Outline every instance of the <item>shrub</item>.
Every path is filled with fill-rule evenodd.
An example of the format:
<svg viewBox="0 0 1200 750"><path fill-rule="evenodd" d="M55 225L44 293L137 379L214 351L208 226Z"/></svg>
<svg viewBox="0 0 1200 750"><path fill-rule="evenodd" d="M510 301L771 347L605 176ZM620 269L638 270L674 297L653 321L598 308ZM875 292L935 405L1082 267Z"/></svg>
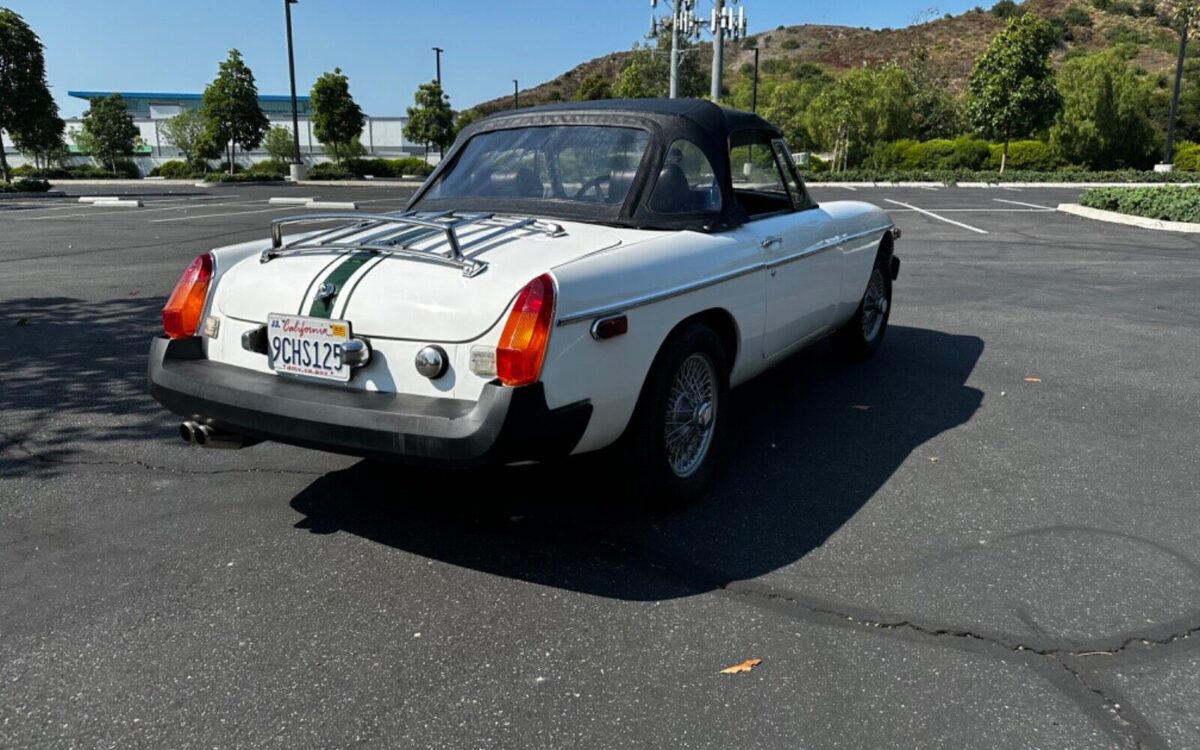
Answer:
<svg viewBox="0 0 1200 750"><path fill-rule="evenodd" d="M1085 8L1074 4L1067 7L1062 14L1062 20L1071 26L1091 28L1093 24L1092 18Z"/></svg>
<svg viewBox="0 0 1200 750"><path fill-rule="evenodd" d="M50 185L47 181L38 179L23 178L11 183L6 183L0 182L0 192L10 193L25 192L45 192L50 189Z"/></svg>
<svg viewBox="0 0 1200 750"><path fill-rule="evenodd" d="M1019 170L1054 172L1063 166L1063 161L1050 145L1041 141L1028 140L1010 142L1007 168ZM986 164L988 170L999 170L1003 149L1002 144L992 144L990 148L990 154Z"/></svg>
<svg viewBox="0 0 1200 750"><path fill-rule="evenodd" d="M794 50L800 47L799 41L790 38L783 41L780 45L782 49L789 50Z"/></svg>
<svg viewBox="0 0 1200 750"><path fill-rule="evenodd" d="M997 18L1007 19L1020 14L1024 12L1014 0L1000 0L990 9L990 13Z"/></svg>
<svg viewBox="0 0 1200 750"><path fill-rule="evenodd" d="M395 177L404 176L424 178L428 176L433 170L433 166L422 159L410 157L399 159L391 160Z"/></svg>
<svg viewBox="0 0 1200 750"><path fill-rule="evenodd" d="M1072 183L1095 182L1118 183L1173 183L1195 181L1197 175L1179 171L1167 173L1131 170L1088 172L1076 167L1056 170L1051 172L1008 170L1002 175L996 171L948 170L881 170L859 169L820 173L810 170L804 172L805 178L812 182L831 181L876 182L904 182L927 181L954 184L964 182L1031 182L1040 183L1055 182Z"/></svg>
<svg viewBox="0 0 1200 750"><path fill-rule="evenodd" d="M290 168L288 163L278 159L268 159L253 164L244 172L249 175L253 174L260 177L269 177L282 179L289 173Z"/></svg>
<svg viewBox="0 0 1200 750"><path fill-rule="evenodd" d="M1165 186L1150 188L1103 188L1088 190L1080 197L1080 204L1089 207L1160 220L1200 223L1200 188L1181 186Z"/></svg>
<svg viewBox="0 0 1200 750"><path fill-rule="evenodd" d="M362 178L368 176L379 178L397 177L401 175L396 169L394 160L353 158L344 160L341 166L356 177Z"/></svg>
<svg viewBox="0 0 1200 750"><path fill-rule="evenodd" d="M308 179L319 180L344 180L353 179L354 175L342 165L337 165L331 162L319 163L309 168L307 175Z"/></svg>
<svg viewBox="0 0 1200 750"><path fill-rule="evenodd" d="M162 177L168 179L185 179L199 177L203 177L203 172L181 160L170 160L159 165L153 168L149 174L152 177Z"/></svg>
<svg viewBox="0 0 1200 750"><path fill-rule="evenodd" d="M234 183L255 182L282 181L283 177L279 175L247 171L231 175L226 172L211 172L204 176L205 181L215 183Z"/></svg>
<svg viewBox="0 0 1200 750"><path fill-rule="evenodd" d="M912 143L904 149L902 157L898 166L905 169L922 170L972 170L984 167L990 155L990 145L986 141L970 138L938 139L917 143Z"/></svg>
<svg viewBox="0 0 1200 750"><path fill-rule="evenodd" d="M62 167L53 167L38 169L33 164L24 164L19 166L12 168L11 172L14 177L26 177L45 180L50 179L59 180L71 178L71 173L66 169Z"/></svg>
<svg viewBox="0 0 1200 750"><path fill-rule="evenodd" d="M1175 168L1180 171L1191 172L1200 171L1200 144L1185 142L1179 144L1175 152L1173 160Z"/></svg>

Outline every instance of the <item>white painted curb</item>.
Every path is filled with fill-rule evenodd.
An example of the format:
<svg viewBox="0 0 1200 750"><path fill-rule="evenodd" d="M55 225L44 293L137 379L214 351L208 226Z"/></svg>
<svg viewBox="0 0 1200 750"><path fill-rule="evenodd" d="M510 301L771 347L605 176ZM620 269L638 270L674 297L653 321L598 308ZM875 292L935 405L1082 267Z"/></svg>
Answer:
<svg viewBox="0 0 1200 750"><path fill-rule="evenodd" d="M1087 207L1077 204L1061 204L1056 208L1059 212L1093 220L1138 227L1153 230L1200 234L1200 224L1194 223L1165 221Z"/></svg>
<svg viewBox="0 0 1200 750"><path fill-rule="evenodd" d="M87 203L108 202L119 201L119 196L82 196L78 198L78 203Z"/></svg>
<svg viewBox="0 0 1200 750"><path fill-rule="evenodd" d="M90 205L94 207L102 207L141 208L145 204L140 200L116 199L93 201Z"/></svg>
<svg viewBox="0 0 1200 750"><path fill-rule="evenodd" d="M304 205L312 202L317 199L313 197L272 197L267 201L271 205Z"/></svg>
<svg viewBox="0 0 1200 750"><path fill-rule="evenodd" d="M301 206L303 208L318 209L353 210L358 210L357 204L353 202L314 201L311 201Z"/></svg>

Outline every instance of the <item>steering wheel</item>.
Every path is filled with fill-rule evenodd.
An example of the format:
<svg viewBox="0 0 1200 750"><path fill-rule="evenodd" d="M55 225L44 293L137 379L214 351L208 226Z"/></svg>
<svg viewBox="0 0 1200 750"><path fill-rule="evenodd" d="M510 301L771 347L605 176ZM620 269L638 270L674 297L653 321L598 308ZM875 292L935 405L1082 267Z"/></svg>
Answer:
<svg viewBox="0 0 1200 750"><path fill-rule="evenodd" d="M588 191L595 190L597 201L603 201L604 197L600 192L600 186L611 181L611 175L605 174L593 178L584 183L578 191L573 196L573 200L582 200Z"/></svg>

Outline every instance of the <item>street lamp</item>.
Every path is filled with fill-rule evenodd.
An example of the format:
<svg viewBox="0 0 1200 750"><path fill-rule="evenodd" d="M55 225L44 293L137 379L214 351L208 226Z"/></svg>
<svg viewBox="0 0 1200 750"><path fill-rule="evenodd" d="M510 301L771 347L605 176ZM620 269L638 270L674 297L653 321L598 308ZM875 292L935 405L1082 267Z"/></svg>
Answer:
<svg viewBox="0 0 1200 750"><path fill-rule="evenodd" d="M514 100L514 109L519 109L519 99L518 80L513 78L514 90L513 96Z"/></svg>
<svg viewBox="0 0 1200 750"><path fill-rule="evenodd" d="M304 179L304 170L300 155L300 148L298 128L298 111L294 62L294 53L290 5L298 2L300 0L284 0L289 70L291 93L291 109L293 129L292 130L294 151L293 156L293 163L290 168L291 178L295 181Z"/></svg>
<svg viewBox="0 0 1200 750"><path fill-rule="evenodd" d="M444 49L436 46L431 49L435 52L436 60L436 79L439 86L440 87L442 83L441 66L441 55L444 51Z"/></svg>

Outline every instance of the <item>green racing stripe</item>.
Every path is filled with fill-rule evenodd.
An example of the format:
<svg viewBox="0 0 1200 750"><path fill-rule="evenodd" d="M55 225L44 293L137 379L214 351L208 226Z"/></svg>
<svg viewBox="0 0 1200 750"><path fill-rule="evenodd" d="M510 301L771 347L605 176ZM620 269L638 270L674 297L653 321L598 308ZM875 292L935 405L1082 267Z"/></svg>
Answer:
<svg viewBox="0 0 1200 750"><path fill-rule="evenodd" d="M313 302L308 313L309 317L330 318L338 297L344 285L359 268L376 254L372 252L354 252L339 264L335 268L323 282L333 284L335 288L334 294L328 297L317 297Z"/></svg>

